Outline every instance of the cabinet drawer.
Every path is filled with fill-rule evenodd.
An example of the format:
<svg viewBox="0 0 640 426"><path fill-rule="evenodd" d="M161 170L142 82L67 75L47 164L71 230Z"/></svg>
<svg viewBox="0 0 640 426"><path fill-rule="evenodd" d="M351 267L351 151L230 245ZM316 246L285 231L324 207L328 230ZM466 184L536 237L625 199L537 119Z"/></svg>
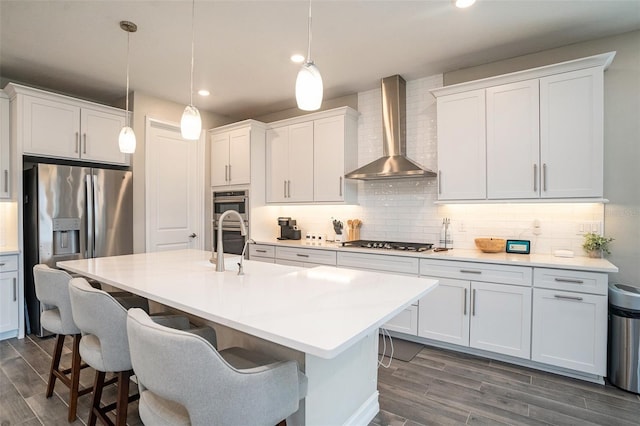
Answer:
<svg viewBox="0 0 640 426"><path fill-rule="evenodd" d="M469 262L435 260L429 259L420 259L420 275L469 280L471 281L490 282L526 286L531 286L532 282L532 268L528 267Z"/></svg>
<svg viewBox="0 0 640 426"><path fill-rule="evenodd" d="M338 266L342 266L356 268L360 269L375 270L386 272L400 273L414 275L418 275L419 269L419 259L410 257L355 253L349 253L339 252L337 258Z"/></svg>
<svg viewBox="0 0 640 426"><path fill-rule="evenodd" d="M275 247L270 245L250 244L249 247L249 251L250 259L253 259L254 257L271 258L273 259L275 256Z"/></svg>
<svg viewBox="0 0 640 426"><path fill-rule="evenodd" d="M607 295L608 277L607 273L596 273L592 272L541 268L534 268L534 287L561 290L604 295Z"/></svg>
<svg viewBox="0 0 640 426"><path fill-rule="evenodd" d="M336 266L336 252L329 250L318 250L301 248L281 247L276 247L276 259L290 260L308 263L312 263L325 265Z"/></svg>
<svg viewBox="0 0 640 426"><path fill-rule="evenodd" d="M0 272L13 271L17 270L18 268L18 257L15 255L8 255L4 256L0 256Z"/></svg>

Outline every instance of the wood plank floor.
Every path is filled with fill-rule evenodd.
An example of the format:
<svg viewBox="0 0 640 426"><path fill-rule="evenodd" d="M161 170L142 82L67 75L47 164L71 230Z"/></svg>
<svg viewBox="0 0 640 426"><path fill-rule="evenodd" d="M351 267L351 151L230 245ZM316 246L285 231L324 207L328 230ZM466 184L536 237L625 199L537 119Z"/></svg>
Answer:
<svg viewBox="0 0 640 426"><path fill-rule="evenodd" d="M609 385L603 386L464 354L429 347L425 347L411 362L393 360L389 369L379 368L380 411L370 426L402 426L465 424L482 425L640 425L640 397ZM0 342L0 426L67 425L67 389L62 385L56 385L56 392L52 398L45 399L46 381L54 340L29 336L23 340L11 339ZM86 424L90 402L90 394L79 398L78 420L72 424ZM141 425L136 403L132 403L128 415L128 425ZM89 368L82 372L81 386L91 386L94 372ZM70 363L70 349L67 345L62 363L67 367ZM103 398L116 399L113 385Z"/></svg>

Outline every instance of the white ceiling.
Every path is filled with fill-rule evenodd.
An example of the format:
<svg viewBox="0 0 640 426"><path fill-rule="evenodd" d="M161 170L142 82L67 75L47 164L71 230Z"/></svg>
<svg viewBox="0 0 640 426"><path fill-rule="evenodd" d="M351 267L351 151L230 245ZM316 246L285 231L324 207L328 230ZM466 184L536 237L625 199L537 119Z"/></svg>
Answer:
<svg viewBox="0 0 640 426"><path fill-rule="evenodd" d="M312 4L313 24L312 56L323 75L326 99L376 88L381 77L399 73L409 80L583 41L640 29L640 0L501 0L480 0L468 10L456 9L451 0L405 1L395 0L314 0ZM107 103L123 98L125 92L126 34L119 26L120 20L130 20L138 24L138 32L131 34L131 89L180 103L188 103L191 38L191 1L94 0L54 1L0 0L0 75L4 81L13 80ZM308 1L304 0L273 1L213 0L195 0L195 89L206 87L212 92L208 98L195 97L195 105L202 109L241 119L295 107L294 88L298 66L288 60L292 53L306 53Z"/></svg>

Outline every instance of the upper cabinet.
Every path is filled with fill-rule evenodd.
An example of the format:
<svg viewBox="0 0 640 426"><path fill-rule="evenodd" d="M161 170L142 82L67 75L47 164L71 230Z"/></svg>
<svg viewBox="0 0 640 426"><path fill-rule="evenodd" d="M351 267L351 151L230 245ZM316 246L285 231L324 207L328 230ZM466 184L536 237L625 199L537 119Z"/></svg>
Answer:
<svg viewBox="0 0 640 426"><path fill-rule="evenodd" d="M9 100L5 93L0 89L0 199L11 198L11 155L9 126L10 122L9 109Z"/></svg>
<svg viewBox="0 0 640 426"><path fill-rule="evenodd" d="M603 73L613 59L615 52L581 59L486 79L439 88L432 91L437 98L438 118L438 200L603 200Z"/></svg>
<svg viewBox="0 0 640 426"><path fill-rule="evenodd" d="M355 201L357 182L344 180L344 173L357 167L357 111L347 107L342 107L273 123L267 131L266 156L266 176L267 186L266 201L270 203L348 202Z"/></svg>
<svg viewBox="0 0 640 426"><path fill-rule="evenodd" d="M251 180L251 144L264 144L265 136L265 129L262 123L252 120L247 120L242 122L220 127L209 131L211 143L211 185L215 187L237 185L248 185Z"/></svg>
<svg viewBox="0 0 640 426"><path fill-rule="evenodd" d="M125 111L17 85L9 84L7 88L11 94L12 102L16 102L14 123L16 123L16 134L21 143L23 153L29 155L60 158L121 165L129 165L129 156L120 152L118 142L119 132L125 124Z"/></svg>

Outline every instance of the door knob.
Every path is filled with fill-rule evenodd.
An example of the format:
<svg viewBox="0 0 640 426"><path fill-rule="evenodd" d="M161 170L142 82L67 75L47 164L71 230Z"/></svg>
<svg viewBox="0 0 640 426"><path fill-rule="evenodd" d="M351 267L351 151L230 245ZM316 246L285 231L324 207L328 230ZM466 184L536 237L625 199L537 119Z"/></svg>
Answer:
<svg viewBox="0 0 640 426"><path fill-rule="evenodd" d="M193 238L197 237L196 233L193 233L189 235L189 238Z"/></svg>

